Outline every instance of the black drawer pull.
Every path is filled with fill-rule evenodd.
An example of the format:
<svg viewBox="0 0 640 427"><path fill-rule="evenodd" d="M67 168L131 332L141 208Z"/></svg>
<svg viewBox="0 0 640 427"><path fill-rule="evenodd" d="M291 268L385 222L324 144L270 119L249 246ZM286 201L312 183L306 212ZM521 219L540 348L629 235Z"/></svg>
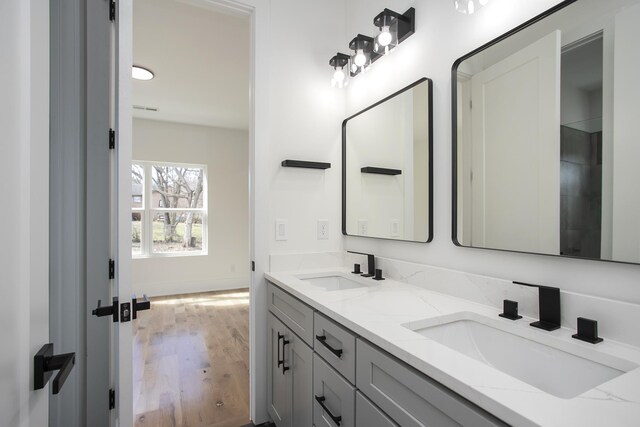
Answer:
<svg viewBox="0 0 640 427"><path fill-rule="evenodd" d="M326 406L324 403L326 399L324 396L315 396L315 399L320 405L323 409L330 417L337 426L340 426L341 424L342 417L340 416L334 416Z"/></svg>
<svg viewBox="0 0 640 427"><path fill-rule="evenodd" d="M280 367L284 362L284 356L281 361L280 356L281 349L280 351L280 340L284 338L284 335L280 334L280 332L278 332L277 335L278 335L277 342L277 366Z"/></svg>
<svg viewBox="0 0 640 427"><path fill-rule="evenodd" d="M287 371L291 368L285 365L285 346L289 344L291 342L285 339L284 338L284 334L283 336L282 353L282 374L284 375L286 371Z"/></svg>
<svg viewBox="0 0 640 427"><path fill-rule="evenodd" d="M341 358L343 351L342 349L335 349L329 345L326 341L326 336L324 335L320 336L316 334L316 339L322 344L337 357Z"/></svg>

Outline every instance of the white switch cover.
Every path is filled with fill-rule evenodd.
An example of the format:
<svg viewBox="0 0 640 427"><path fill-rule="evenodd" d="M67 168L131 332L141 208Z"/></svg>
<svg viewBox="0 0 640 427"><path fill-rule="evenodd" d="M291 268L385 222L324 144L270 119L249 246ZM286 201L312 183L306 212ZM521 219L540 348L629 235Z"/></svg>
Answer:
<svg viewBox="0 0 640 427"><path fill-rule="evenodd" d="M359 219L357 225L358 223L358 235L364 236L368 235L368 220L366 219Z"/></svg>
<svg viewBox="0 0 640 427"><path fill-rule="evenodd" d="M278 241L284 241L288 240L288 233L287 229L288 221L283 219L279 219L281 220L276 220L275 233L275 240Z"/></svg>
<svg viewBox="0 0 640 427"><path fill-rule="evenodd" d="M391 237L398 237L399 235L399 220L395 219L392 219L391 222Z"/></svg>
<svg viewBox="0 0 640 427"><path fill-rule="evenodd" d="M327 220L318 220L317 223L317 239L320 240L328 240L329 230L329 221Z"/></svg>

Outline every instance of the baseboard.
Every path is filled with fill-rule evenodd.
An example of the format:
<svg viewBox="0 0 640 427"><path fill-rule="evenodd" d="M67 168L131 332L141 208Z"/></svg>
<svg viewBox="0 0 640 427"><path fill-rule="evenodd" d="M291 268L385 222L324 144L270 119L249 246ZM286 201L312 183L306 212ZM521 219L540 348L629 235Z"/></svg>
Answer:
<svg viewBox="0 0 640 427"><path fill-rule="evenodd" d="M250 278L230 278L226 279L221 279L201 281L157 283L133 284L133 290L136 295L146 295L150 297L154 297L183 294L217 291L233 290L237 289L250 288Z"/></svg>

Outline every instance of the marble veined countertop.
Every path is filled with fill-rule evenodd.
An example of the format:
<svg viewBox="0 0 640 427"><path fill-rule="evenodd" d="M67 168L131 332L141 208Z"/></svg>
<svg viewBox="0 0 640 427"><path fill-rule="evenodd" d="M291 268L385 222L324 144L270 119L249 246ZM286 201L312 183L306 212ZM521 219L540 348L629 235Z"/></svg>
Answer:
<svg viewBox="0 0 640 427"><path fill-rule="evenodd" d="M515 426L635 426L640 426L640 367L640 349L635 347L605 339L603 343L593 345L570 338L576 331L564 328L548 332L529 327L529 323L537 319L528 318L512 321L498 317L500 310L463 299L431 291L425 288L388 279L380 282L355 276L345 268L266 273L265 278L317 310L459 394L504 421ZM578 356L631 367L628 372L570 399L561 398L548 393L408 329L404 324L430 318L432 323L444 316L443 322L457 313L486 317L498 327L505 327L519 335L561 349ZM368 286L351 289L329 291L305 282L305 277L340 275L352 280L363 281Z"/></svg>

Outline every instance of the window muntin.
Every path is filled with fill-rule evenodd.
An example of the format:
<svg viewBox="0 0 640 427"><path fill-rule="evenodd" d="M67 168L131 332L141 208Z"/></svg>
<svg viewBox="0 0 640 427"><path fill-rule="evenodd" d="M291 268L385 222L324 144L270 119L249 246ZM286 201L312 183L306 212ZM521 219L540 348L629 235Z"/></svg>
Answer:
<svg viewBox="0 0 640 427"><path fill-rule="evenodd" d="M135 161L132 168L132 189L136 187L137 181L142 181L143 193L140 201L133 193L132 202L132 254L136 257L202 255L207 253L206 240L207 219L206 204L206 167L202 165L161 163L157 162L141 162ZM140 243L136 242L136 235L140 235ZM136 213L141 214L137 220ZM145 181L144 177L152 177Z"/></svg>

